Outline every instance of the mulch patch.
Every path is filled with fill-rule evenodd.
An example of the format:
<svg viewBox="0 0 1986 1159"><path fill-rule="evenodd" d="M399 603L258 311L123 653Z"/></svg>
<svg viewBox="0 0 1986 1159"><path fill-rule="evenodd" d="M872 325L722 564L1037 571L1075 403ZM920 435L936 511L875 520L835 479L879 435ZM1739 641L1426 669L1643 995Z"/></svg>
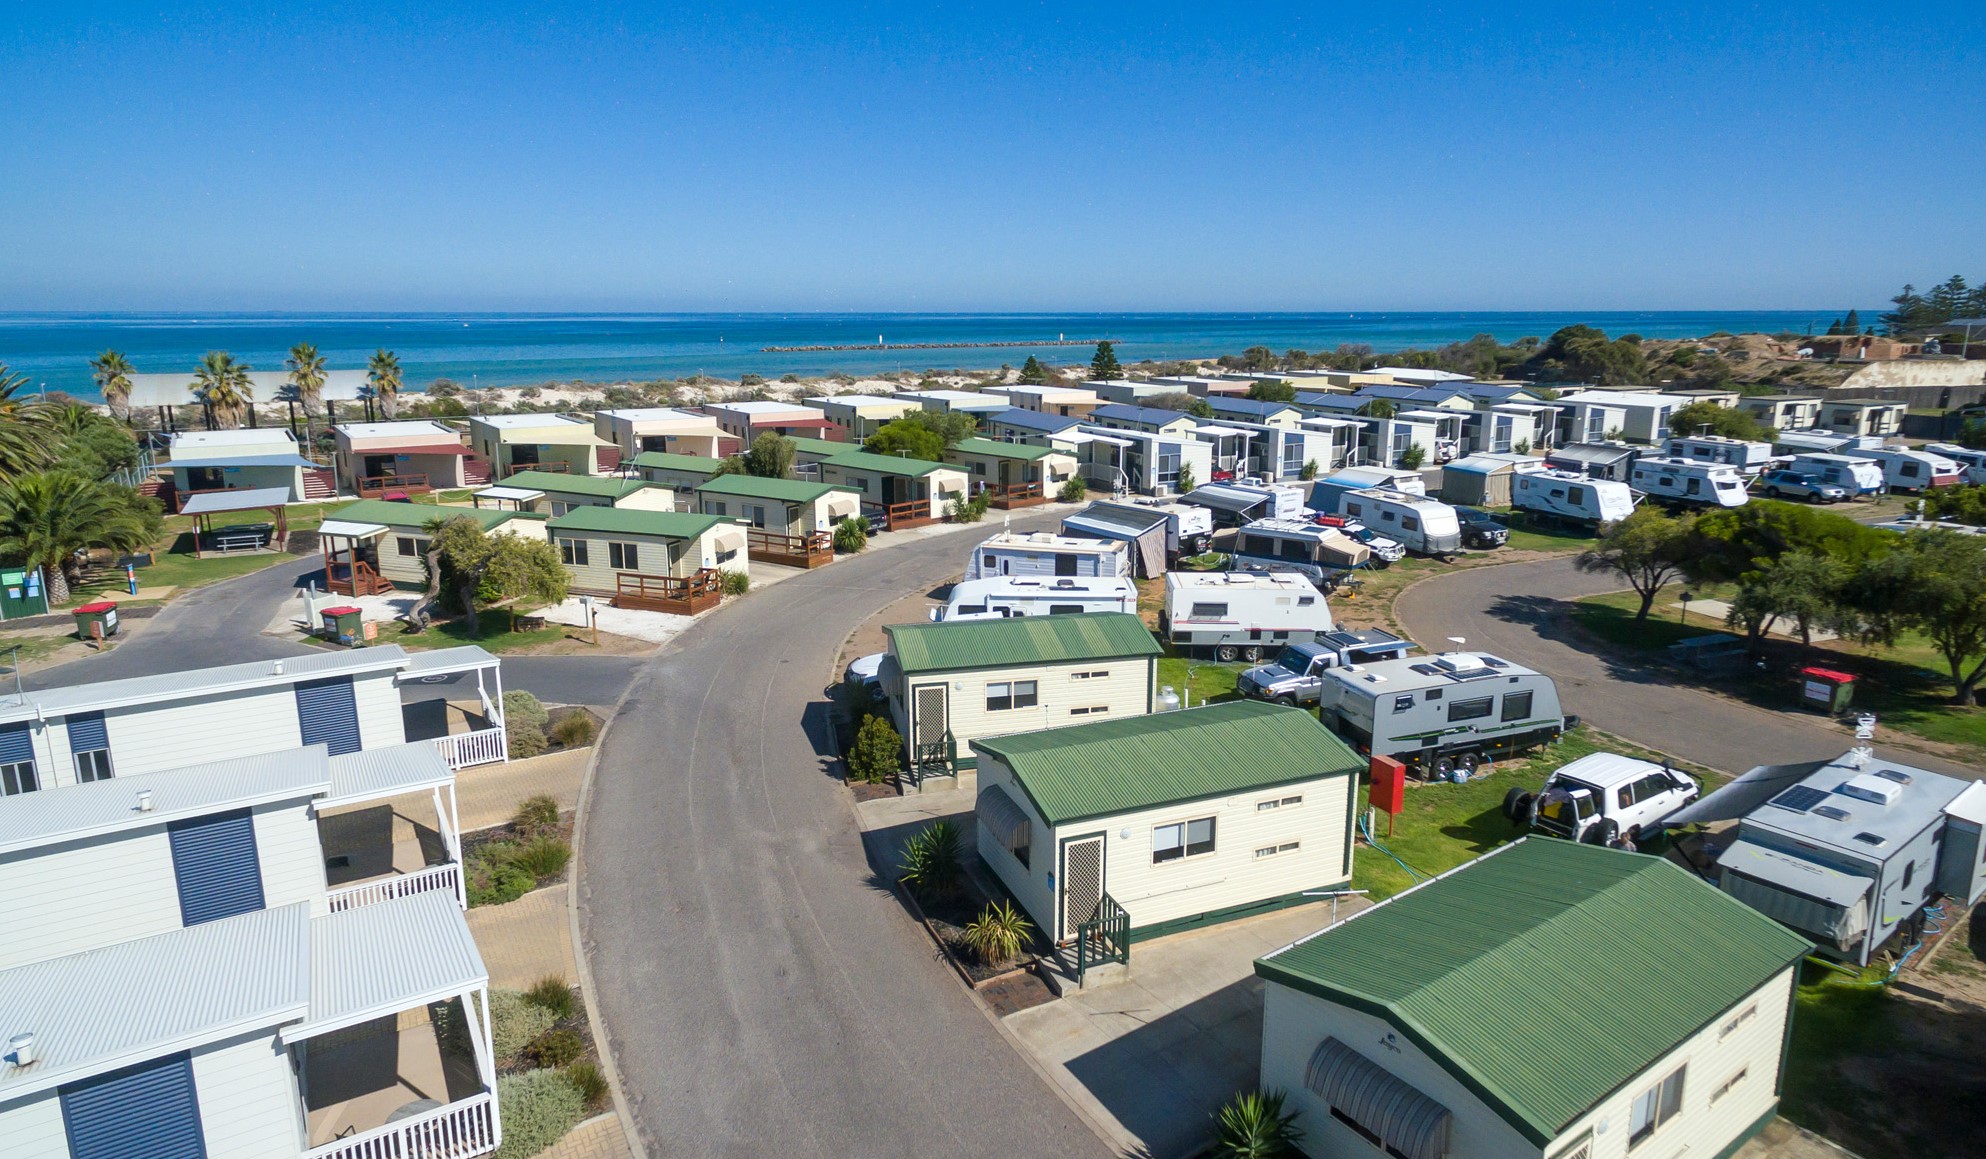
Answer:
<svg viewBox="0 0 1986 1159"><path fill-rule="evenodd" d="M1053 990L1032 971L1019 971L977 987L978 993L999 1018L1054 1001L1057 997Z"/></svg>

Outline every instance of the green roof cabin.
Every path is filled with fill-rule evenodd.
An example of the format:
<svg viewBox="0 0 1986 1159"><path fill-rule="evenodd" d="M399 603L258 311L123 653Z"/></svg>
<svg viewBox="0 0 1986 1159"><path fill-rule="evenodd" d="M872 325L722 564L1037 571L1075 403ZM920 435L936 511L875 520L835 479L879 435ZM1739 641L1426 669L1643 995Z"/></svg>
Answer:
<svg viewBox="0 0 1986 1159"><path fill-rule="evenodd" d="M317 530L324 554L326 587L332 592L347 595L373 595L392 589L423 590L426 586L425 554L430 543L425 527L432 521L467 517L488 533L520 535L532 539L544 539L544 516L513 510L495 510L365 498L328 513Z"/></svg>
<svg viewBox="0 0 1986 1159"><path fill-rule="evenodd" d="M1064 482L1076 473L1078 466L1076 456L1048 447L968 437L945 451L945 461L966 471L973 492L991 491L993 506L1006 509L1047 502Z"/></svg>
<svg viewBox="0 0 1986 1159"><path fill-rule="evenodd" d="M833 562L832 527L843 518L860 517L860 496L852 490L821 483L730 474L714 477L697 488L694 497L699 513L740 521L747 526L748 555L755 561L809 568Z"/></svg>
<svg viewBox="0 0 1986 1159"><path fill-rule="evenodd" d="M500 484L477 491L471 498L476 507L515 509L556 517L581 507L603 507L669 512L678 509L674 490L641 478L578 475L527 470L513 473Z"/></svg>
<svg viewBox="0 0 1986 1159"><path fill-rule="evenodd" d="M888 531L935 522L944 517L946 504L965 493L966 473L956 467L920 459L880 455L861 451L848 451L819 462L821 482L853 489L861 495L864 512L884 514Z"/></svg>
<svg viewBox="0 0 1986 1159"><path fill-rule="evenodd" d="M1133 940L1301 903L1305 892L1341 887L1350 879L1356 782L1365 762L1303 709L1250 701L1233 701L1151 715L1115 717L972 741L978 760L976 815L978 851L1039 927L1059 943L1075 937L1082 922L1118 919Z"/></svg>
<svg viewBox="0 0 1986 1159"><path fill-rule="evenodd" d="M573 593L612 597L614 606L692 615L715 606L721 594L721 572L748 573L745 528L732 521L701 514L593 506L576 508L550 520L547 529L570 576Z"/></svg>
<svg viewBox="0 0 1986 1159"><path fill-rule="evenodd" d="M631 465L641 479L668 488L680 494L686 494L719 474L723 465L721 459L694 455L668 452L643 452L633 457Z"/></svg>
<svg viewBox="0 0 1986 1159"><path fill-rule="evenodd" d="M1546 838L1529 838L1506 846L1257 961L1264 986L1261 1086L1287 1090L1310 1156L1393 1155L1416 1159L1599 1159L1602 1155L1729 1157L1777 1114L1797 970L1811 943L1664 858Z"/></svg>

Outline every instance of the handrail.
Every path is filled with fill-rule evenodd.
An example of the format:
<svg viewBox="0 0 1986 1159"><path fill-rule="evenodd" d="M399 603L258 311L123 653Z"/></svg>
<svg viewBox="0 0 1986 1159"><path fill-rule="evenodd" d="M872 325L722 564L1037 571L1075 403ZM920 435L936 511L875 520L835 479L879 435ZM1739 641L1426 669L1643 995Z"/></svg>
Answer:
<svg viewBox="0 0 1986 1159"><path fill-rule="evenodd" d="M501 1141L493 1094L486 1091L415 1116L337 1140L306 1152L304 1159L467 1159L494 1151Z"/></svg>
<svg viewBox="0 0 1986 1159"><path fill-rule="evenodd" d="M327 899L331 912L341 912L363 906L428 892L443 890L460 894L461 868L458 863L450 862L427 867L414 873L361 882L328 890Z"/></svg>
<svg viewBox="0 0 1986 1159"><path fill-rule="evenodd" d="M372 493L395 489L418 490L432 490L429 476L423 472L412 474L392 474L361 477L358 481L358 492L362 497Z"/></svg>
<svg viewBox="0 0 1986 1159"><path fill-rule="evenodd" d="M1128 912L1106 892L1101 897L1096 912L1090 920L1078 924L1077 933L1077 985L1082 986L1088 968L1109 963L1128 964L1130 921Z"/></svg>
<svg viewBox="0 0 1986 1159"><path fill-rule="evenodd" d="M432 738L435 747L453 769L505 761L507 757L507 739L504 728L499 726L465 733Z"/></svg>

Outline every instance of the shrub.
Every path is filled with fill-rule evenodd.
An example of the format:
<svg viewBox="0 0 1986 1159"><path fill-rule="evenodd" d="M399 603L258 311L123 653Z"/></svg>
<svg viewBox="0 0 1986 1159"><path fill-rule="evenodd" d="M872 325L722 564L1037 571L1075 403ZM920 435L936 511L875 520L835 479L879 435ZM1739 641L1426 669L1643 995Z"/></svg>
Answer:
<svg viewBox="0 0 1986 1159"><path fill-rule="evenodd" d="M551 795L539 794L528 798L518 806L511 819L511 824L520 836L529 837L556 827L560 818L560 811L557 801Z"/></svg>
<svg viewBox="0 0 1986 1159"><path fill-rule="evenodd" d="M560 719L550 729L549 738L561 746L570 748L588 745L595 739L596 727L591 716L584 712L575 712Z"/></svg>
<svg viewBox="0 0 1986 1159"><path fill-rule="evenodd" d="M1311 459L1306 462L1300 472L1300 480L1309 481L1316 479L1320 469L1317 460Z"/></svg>
<svg viewBox="0 0 1986 1159"><path fill-rule="evenodd" d="M492 1050L498 1060L512 1059L541 1034L552 1028L557 1020L551 1012L529 1002L522 992L506 989L489 990Z"/></svg>
<svg viewBox="0 0 1986 1159"><path fill-rule="evenodd" d="M886 716L870 715L862 721L853 747L846 759L849 776L853 779L870 784L882 784L893 778L900 769L902 739Z"/></svg>
<svg viewBox="0 0 1986 1159"><path fill-rule="evenodd" d="M1057 493L1057 501L1065 503L1075 503L1084 501L1087 497L1088 488L1084 479L1079 476L1073 476L1062 484Z"/></svg>
<svg viewBox="0 0 1986 1159"><path fill-rule="evenodd" d="M906 842L899 867L901 880L920 896L931 898L946 896L956 888L962 871L962 835L956 824L947 819L933 822Z"/></svg>
<svg viewBox="0 0 1986 1159"><path fill-rule="evenodd" d="M563 873L571 857L571 848L564 840L551 836L541 836L512 851L509 860L509 865L530 874L534 885L540 880L557 877Z"/></svg>
<svg viewBox="0 0 1986 1159"><path fill-rule="evenodd" d="M610 1093L609 1084L597 1064L583 1059L565 1066L560 1073L576 1089L588 1110L602 1107L607 1103Z"/></svg>
<svg viewBox="0 0 1986 1159"><path fill-rule="evenodd" d="M506 722L514 728L522 724L532 725L542 730L549 724L549 714L537 697L528 691L512 690L503 695L503 709Z"/></svg>
<svg viewBox="0 0 1986 1159"><path fill-rule="evenodd" d="M1425 449L1423 445L1416 443L1408 446L1402 453L1400 457L1400 468L1406 470L1419 470L1425 461Z"/></svg>
<svg viewBox="0 0 1986 1159"><path fill-rule="evenodd" d="M1283 1113L1285 1094L1279 1091L1238 1094L1216 1116L1217 1129L1212 1154L1223 1159L1267 1159L1295 1154L1305 1132L1294 1124L1299 1112Z"/></svg>
<svg viewBox="0 0 1986 1159"><path fill-rule="evenodd" d="M832 539L833 548L837 553L850 554L862 551L866 546L868 535L868 529L865 521L853 516L843 518L834 528Z"/></svg>
<svg viewBox="0 0 1986 1159"><path fill-rule="evenodd" d="M507 728L508 755L513 759L521 759L543 754L550 744L542 727L531 724L521 724L513 722Z"/></svg>
<svg viewBox="0 0 1986 1159"><path fill-rule="evenodd" d="M561 1022L573 1016L577 1008L574 990L559 975L546 975L523 993L524 1000L553 1014Z"/></svg>
<svg viewBox="0 0 1986 1159"><path fill-rule="evenodd" d="M726 596L741 596L750 590L751 584L748 573L726 570L721 572L721 593Z"/></svg>
<svg viewBox="0 0 1986 1159"><path fill-rule="evenodd" d="M579 1122L584 1113L583 1097L573 1084L559 1071L540 1069L500 1078L497 1085L499 1112L503 1128L503 1144L495 1153L496 1159L528 1159L548 1148Z"/></svg>
<svg viewBox="0 0 1986 1159"><path fill-rule="evenodd" d="M510 863L500 854L494 856L485 851L472 859L468 867L468 876L465 886L470 907L504 904L522 897L536 887L537 879L529 870Z"/></svg>
<svg viewBox="0 0 1986 1159"><path fill-rule="evenodd" d="M1033 928L1025 916L1007 901L990 903L965 929L963 939L966 945L985 965L996 965L1017 958Z"/></svg>
<svg viewBox="0 0 1986 1159"><path fill-rule="evenodd" d="M525 1048L524 1055L533 1065L541 1067L562 1067L580 1059L585 1053L585 1040L574 1030L562 1028L553 1028L541 1033Z"/></svg>

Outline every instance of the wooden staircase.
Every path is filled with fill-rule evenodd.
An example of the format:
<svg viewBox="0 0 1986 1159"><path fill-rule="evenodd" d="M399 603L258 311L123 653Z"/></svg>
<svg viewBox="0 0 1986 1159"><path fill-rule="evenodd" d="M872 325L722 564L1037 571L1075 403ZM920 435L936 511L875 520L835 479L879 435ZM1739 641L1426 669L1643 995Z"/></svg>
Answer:
<svg viewBox="0 0 1986 1159"><path fill-rule="evenodd" d="M304 470L304 498L308 501L324 501L337 497L334 472L326 468L312 468Z"/></svg>
<svg viewBox="0 0 1986 1159"><path fill-rule="evenodd" d="M619 446L597 448L597 465L599 473L608 474L618 470L622 462L623 452Z"/></svg>
<svg viewBox="0 0 1986 1159"><path fill-rule="evenodd" d="M476 455L470 455L464 458L463 471L466 486L484 487L491 482L492 474L488 461Z"/></svg>

